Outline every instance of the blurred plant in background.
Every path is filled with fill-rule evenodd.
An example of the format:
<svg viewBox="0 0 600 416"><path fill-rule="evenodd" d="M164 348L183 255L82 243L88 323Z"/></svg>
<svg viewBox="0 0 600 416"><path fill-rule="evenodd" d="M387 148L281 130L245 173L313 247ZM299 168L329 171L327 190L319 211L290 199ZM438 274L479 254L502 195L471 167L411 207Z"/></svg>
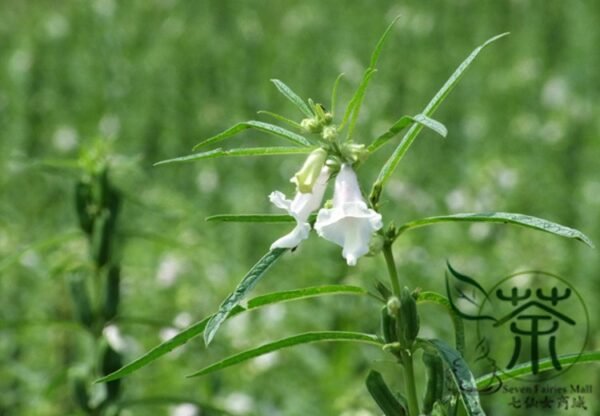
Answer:
<svg viewBox="0 0 600 416"><path fill-rule="evenodd" d="M0 214L1 371L0 408L3 413L52 415L75 411L66 375L81 349L88 350L87 337L69 323L73 311L64 271L67 263L86 260L85 237L75 226L77 219L72 203L79 172L57 161L72 160L99 135L113 144L111 179L123 196L119 233L122 242L121 271L123 277L120 330L125 336L124 353L128 361L215 308L215 297L226 295L264 248L289 231L288 224L263 233L243 227L220 228L203 222L205 215L231 209L239 199L260 211L269 209L264 196L292 176L299 161L241 160L174 169L150 169L151 163L184 152L201 137L209 137L225 124L280 102L266 80L278 75L301 93L330 90L333 74L344 72L349 83L359 83L363 63L384 21L400 13L403 17L394 31L394 45L386 51L356 128L359 137L377 137L401 111L417 113L433 90L472 46L495 32L512 31L512 36L481 61L438 114L450 131L449 141L432 145L425 136L389 184L381 208L384 217L398 221L450 211L503 209L531 213L585 230L597 242L599 234L597 162L599 155L596 93L599 89L596 18L600 10L594 2L547 2L541 7L535 1L484 3L472 1L449 2L327 2L258 3L157 1L120 3L104 0L85 3L48 4L30 1L0 4L1 61L0 84L0 159L2 199ZM252 316L242 314L223 328L223 339L205 352L195 343L139 372L123 385L130 415L176 411L179 403L210 398L214 405L241 414L281 414L284 401L293 409L282 414L376 414L361 381L372 353L342 346L291 350L210 378L210 383L192 383L180 377L183 372L286 331L290 333L317 327L375 332L370 316L378 311L364 299L348 299L338 304L315 299L310 312L298 307L271 307ZM445 259L477 275L494 274L490 280L515 270L541 266L568 277L585 296L592 316L597 316L598 254L562 241L515 229L476 224L466 228L450 225L407 234L399 244L397 264L412 285L442 290ZM379 261L363 260L359 269L349 271L335 246L315 239L273 267L269 289L283 290L324 283L358 284L381 268ZM387 154L374 155L360 170L368 184ZM429 322L420 328L423 333L449 338L447 324ZM318 267L303 260L323 251L330 253ZM483 403L500 412L506 407L491 395ZM573 382L588 374L573 368L565 378ZM222 247L227 247L236 261L222 262ZM338 89L343 100L349 97L345 82ZM597 328L588 347L598 349ZM298 271L292 280L285 271L290 267ZM382 362L379 368L384 374L390 363ZM255 144L251 133L243 140ZM261 178L249 186L248 177Z"/></svg>

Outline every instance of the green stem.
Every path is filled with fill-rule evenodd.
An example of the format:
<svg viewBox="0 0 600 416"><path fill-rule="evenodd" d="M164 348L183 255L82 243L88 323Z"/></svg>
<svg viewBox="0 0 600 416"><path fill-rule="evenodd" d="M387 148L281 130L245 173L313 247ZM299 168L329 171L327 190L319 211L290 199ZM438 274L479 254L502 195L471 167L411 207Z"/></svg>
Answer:
<svg viewBox="0 0 600 416"><path fill-rule="evenodd" d="M385 242L383 249L383 253L385 258L392 287L392 292L394 296L399 297L401 291L393 254L392 249L391 243Z"/></svg>
<svg viewBox="0 0 600 416"><path fill-rule="evenodd" d="M409 412L411 416L419 416L419 408L416 390L413 363L412 353L408 350L404 350L401 355L402 361L404 365L404 378L407 389Z"/></svg>
<svg viewBox="0 0 600 416"><path fill-rule="evenodd" d="M407 390L409 411L410 416L419 416L419 408L416 390L412 353L409 349L404 349L398 357L404 366L404 379ZM385 258L392 287L393 296L400 297L401 292L398 274L395 264L392 248L392 241L387 241L382 250Z"/></svg>

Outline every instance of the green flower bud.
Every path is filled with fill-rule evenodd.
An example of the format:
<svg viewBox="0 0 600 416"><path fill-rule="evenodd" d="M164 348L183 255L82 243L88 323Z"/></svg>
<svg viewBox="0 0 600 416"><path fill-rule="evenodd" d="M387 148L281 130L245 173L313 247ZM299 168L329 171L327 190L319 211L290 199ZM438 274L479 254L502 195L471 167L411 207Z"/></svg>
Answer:
<svg viewBox="0 0 600 416"><path fill-rule="evenodd" d="M314 118L305 118L300 123L303 130L308 133L317 133L321 132L322 128L322 126L318 119Z"/></svg>
<svg viewBox="0 0 600 416"><path fill-rule="evenodd" d="M291 181L296 184L298 191L302 193L311 193L314 185L318 178L327 158L327 153L323 148L319 148L309 154L302 167L294 176Z"/></svg>
<svg viewBox="0 0 600 416"><path fill-rule="evenodd" d="M322 135L323 139L327 140L328 141L334 141L337 137L337 128L334 126L327 126L323 128Z"/></svg>
<svg viewBox="0 0 600 416"><path fill-rule="evenodd" d="M368 150L364 144L348 143L343 147L342 152L345 158L353 163L359 162L363 162L368 156Z"/></svg>
<svg viewBox="0 0 600 416"><path fill-rule="evenodd" d="M401 306L400 300L395 296L391 296L387 302L387 310L389 315L393 317L396 317Z"/></svg>
<svg viewBox="0 0 600 416"><path fill-rule="evenodd" d="M374 234L371 238L371 239L369 243L369 251L366 256L372 257L377 255L382 251L385 239L382 235L378 234Z"/></svg>

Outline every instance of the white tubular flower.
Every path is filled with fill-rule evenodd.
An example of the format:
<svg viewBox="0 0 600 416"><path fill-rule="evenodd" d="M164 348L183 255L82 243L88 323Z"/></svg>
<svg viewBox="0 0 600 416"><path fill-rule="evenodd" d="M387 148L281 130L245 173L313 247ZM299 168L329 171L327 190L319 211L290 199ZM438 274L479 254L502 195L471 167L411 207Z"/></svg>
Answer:
<svg viewBox="0 0 600 416"><path fill-rule="evenodd" d="M269 196L270 201L276 206L287 211L296 220L297 225L291 232L277 240L271 245L271 249L280 248L293 248L299 245L299 243L308 237L311 228L308 219L311 213L320 208L330 174L328 167L323 167L312 188L312 192L308 193L297 192L293 200L286 199L285 195L278 191L272 192Z"/></svg>
<svg viewBox="0 0 600 416"><path fill-rule="evenodd" d="M315 225L315 229L320 236L344 248L341 255L346 259L348 265L354 266L358 258L368 253L370 240L374 232L382 228L383 224L381 215L368 207L361 193L356 175L351 166L344 163L336 179L333 203L332 209L323 208L319 211Z"/></svg>

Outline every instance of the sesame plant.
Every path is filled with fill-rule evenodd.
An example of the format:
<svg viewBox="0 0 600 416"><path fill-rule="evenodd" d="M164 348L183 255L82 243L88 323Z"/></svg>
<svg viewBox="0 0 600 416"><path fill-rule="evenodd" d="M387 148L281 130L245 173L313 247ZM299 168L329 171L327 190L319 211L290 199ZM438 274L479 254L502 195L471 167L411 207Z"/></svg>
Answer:
<svg viewBox="0 0 600 416"><path fill-rule="evenodd" d="M447 298L438 293L405 287L394 258L393 247L399 237L417 228L450 222L486 222L517 225L592 244L582 232L536 217L508 212L456 213L418 219L396 226L391 218L383 218L380 208L386 185L419 133L426 127L445 138L448 130L432 116L483 49L506 35L502 34L491 38L471 52L419 114L402 116L382 134L371 140L356 137L355 133L364 96L373 77L382 48L391 31L392 23L378 41L360 83L345 108L340 111L336 98L341 76L336 79L329 105L301 98L281 80L271 80L277 90L297 107L302 119L293 120L272 112L260 111L282 125L253 120L241 122L194 147L203 151L157 163L161 165L227 157L282 156L306 153L306 159L291 179L295 189L291 197L277 190L267 197L282 214L225 214L208 217L211 222L271 223L289 223L290 231L273 242L265 254L247 273L214 314L192 325L123 367L96 381L101 383L114 381L132 373L201 334L208 347L224 322L234 316L277 303L305 300L309 298L340 295L366 296L381 305L380 328L380 334L333 330L307 332L276 340L236 354L192 373L189 377L197 377L212 373L274 351L309 343L338 342L366 344L379 349L401 365L401 393L393 392L380 372L372 370L366 377L366 387L384 415L454 415L462 405L468 415L484 415L478 391L500 380L490 374L475 378L463 356L465 345L463 323ZM378 282L375 294L362 287L346 285L326 285L272 293L248 299L250 292L267 273L272 265L304 242L313 230L319 236L341 248L341 256L349 266L355 266L366 256L383 255L387 267L388 283ZM420 337L419 304L433 303L441 306L452 319L455 337L452 341ZM287 146L203 149L219 144L249 128L273 135L288 142ZM360 167L368 158L386 146L390 155L366 195L361 189ZM427 377L425 386L416 386L415 371L422 371ZM333 199L325 201L329 188L333 188ZM526 364L517 371L529 371ZM398 143L395 139L404 132Z"/></svg>

